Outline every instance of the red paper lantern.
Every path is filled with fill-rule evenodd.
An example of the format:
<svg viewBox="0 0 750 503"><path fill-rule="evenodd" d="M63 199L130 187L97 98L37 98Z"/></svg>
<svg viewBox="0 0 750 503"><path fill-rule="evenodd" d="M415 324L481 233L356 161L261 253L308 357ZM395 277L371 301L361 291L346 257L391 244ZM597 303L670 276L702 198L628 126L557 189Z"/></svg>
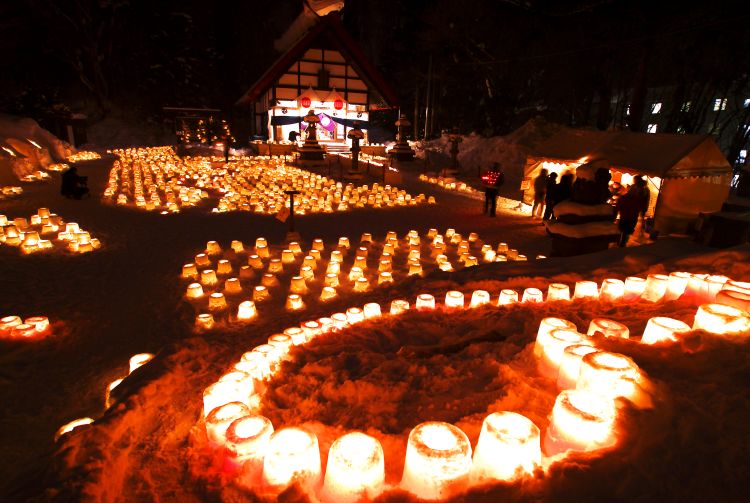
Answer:
<svg viewBox="0 0 750 503"><path fill-rule="evenodd" d="M339 99L336 99L334 102L334 108L337 110L341 110L343 107L343 100Z"/></svg>
<svg viewBox="0 0 750 503"><path fill-rule="evenodd" d="M311 99L308 97L306 96L301 98L300 103L302 106L302 107L306 108L310 107L311 103Z"/></svg>

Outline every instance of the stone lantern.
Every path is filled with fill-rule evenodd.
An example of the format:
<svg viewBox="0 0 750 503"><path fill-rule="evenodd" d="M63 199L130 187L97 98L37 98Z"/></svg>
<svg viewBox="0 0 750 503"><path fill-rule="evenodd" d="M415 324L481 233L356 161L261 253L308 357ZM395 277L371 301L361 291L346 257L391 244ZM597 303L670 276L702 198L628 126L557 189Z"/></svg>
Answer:
<svg viewBox="0 0 750 503"><path fill-rule="evenodd" d="M319 161L324 159L324 151L317 141L316 132L317 125L320 121L319 117L315 114L314 110L310 109L303 120L308 124L306 137L303 145L299 149L299 157L301 161Z"/></svg>
<svg viewBox="0 0 750 503"><path fill-rule="evenodd" d="M406 138L405 131L411 124L403 113L395 123L397 130L396 144L390 152L391 156L400 161L413 161L415 154L414 150L410 146Z"/></svg>

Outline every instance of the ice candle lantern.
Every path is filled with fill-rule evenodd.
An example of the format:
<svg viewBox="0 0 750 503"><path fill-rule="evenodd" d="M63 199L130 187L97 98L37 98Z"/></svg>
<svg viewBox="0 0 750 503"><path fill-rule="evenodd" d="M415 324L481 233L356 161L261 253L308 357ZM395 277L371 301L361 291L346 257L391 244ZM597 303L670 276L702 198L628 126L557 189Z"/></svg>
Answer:
<svg viewBox="0 0 750 503"><path fill-rule="evenodd" d="M495 412L485 417L480 433L473 460L472 476L476 480L494 479L507 481L511 481L525 474L533 474L536 467L541 465L540 430L533 422L524 416L513 412Z"/></svg>
<svg viewBox="0 0 750 503"><path fill-rule="evenodd" d="M326 503L352 503L364 500L372 500L382 492L384 483L384 453L381 445L377 439L359 432L351 432L337 439L330 447L325 477L322 492L322 500Z"/></svg>
<svg viewBox="0 0 750 503"><path fill-rule="evenodd" d="M444 499L456 493L468 480L472 464L472 453L470 443L465 433L453 425L442 422L426 422L418 425L409 433L401 487L421 499L434 500Z"/></svg>
<svg viewBox="0 0 750 503"><path fill-rule="evenodd" d="M312 433L300 428L289 427L276 431L271 436L266 452L263 469L263 481L265 485L272 489L280 491L284 489L292 482L298 482L313 489L318 483L321 476L321 462L317 437Z"/></svg>
<svg viewBox="0 0 750 503"><path fill-rule="evenodd" d="M544 440L544 450L546 455L551 456L571 450L580 451L590 451L610 446L615 442L614 425L616 411L614 401L588 391L580 390L565 390L558 395L553 408L550 424L546 432Z"/></svg>

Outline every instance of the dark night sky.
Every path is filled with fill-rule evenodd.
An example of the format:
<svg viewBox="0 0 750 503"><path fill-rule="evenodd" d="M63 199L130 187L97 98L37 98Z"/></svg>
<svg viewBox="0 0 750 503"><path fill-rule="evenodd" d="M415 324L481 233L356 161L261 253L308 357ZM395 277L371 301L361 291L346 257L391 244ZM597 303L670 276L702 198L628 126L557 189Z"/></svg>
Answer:
<svg viewBox="0 0 750 503"><path fill-rule="evenodd" d="M749 58L747 28L750 17L743 2L687 1L676 3L639 0L461 0L372 1L348 0L343 14L346 26L399 92L405 109L412 110L417 87L424 97L428 56L434 57L436 104L442 128L450 124L487 133L507 132L530 116L541 112L552 120L595 126L598 116L591 103L636 86L686 86L691 94L746 85ZM302 0L255 0L251 2L84 0L61 2L54 0L21 0L0 4L0 43L4 57L4 75L0 85L0 111L34 116L59 106L84 111L94 118L125 111L134 117L154 116L164 106L212 106L227 109L276 57L271 44L302 9Z"/></svg>

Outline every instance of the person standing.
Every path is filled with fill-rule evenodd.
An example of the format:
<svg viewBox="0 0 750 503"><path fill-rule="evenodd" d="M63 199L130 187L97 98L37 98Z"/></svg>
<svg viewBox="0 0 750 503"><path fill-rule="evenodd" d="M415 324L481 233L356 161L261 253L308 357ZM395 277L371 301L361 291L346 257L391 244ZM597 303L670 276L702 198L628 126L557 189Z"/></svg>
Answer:
<svg viewBox="0 0 750 503"><path fill-rule="evenodd" d="M634 232L642 207L642 198L635 184L626 194L619 198L616 204L616 209L619 214L619 218L618 227L621 233L620 239L618 243L620 247L625 247L630 237Z"/></svg>
<svg viewBox="0 0 750 503"><path fill-rule="evenodd" d="M224 136L223 151L225 160L225 164L229 162L229 157L231 145L231 136L229 135Z"/></svg>
<svg viewBox="0 0 750 503"><path fill-rule="evenodd" d="M552 216L554 206L556 202L558 184L557 183L557 173L552 172L549 176L546 186L545 203L545 208L544 213L543 220L550 220Z"/></svg>
<svg viewBox="0 0 750 503"><path fill-rule="evenodd" d="M484 214L488 214L491 218L496 216L496 206L499 189L504 184L504 174L499 169L495 164L496 176L492 182L484 187L485 195Z"/></svg>
<svg viewBox="0 0 750 503"><path fill-rule="evenodd" d="M538 176L534 180L533 186L534 188L534 204L532 210L532 218L540 217L541 218L543 214L548 178L548 173L547 169L543 168Z"/></svg>

